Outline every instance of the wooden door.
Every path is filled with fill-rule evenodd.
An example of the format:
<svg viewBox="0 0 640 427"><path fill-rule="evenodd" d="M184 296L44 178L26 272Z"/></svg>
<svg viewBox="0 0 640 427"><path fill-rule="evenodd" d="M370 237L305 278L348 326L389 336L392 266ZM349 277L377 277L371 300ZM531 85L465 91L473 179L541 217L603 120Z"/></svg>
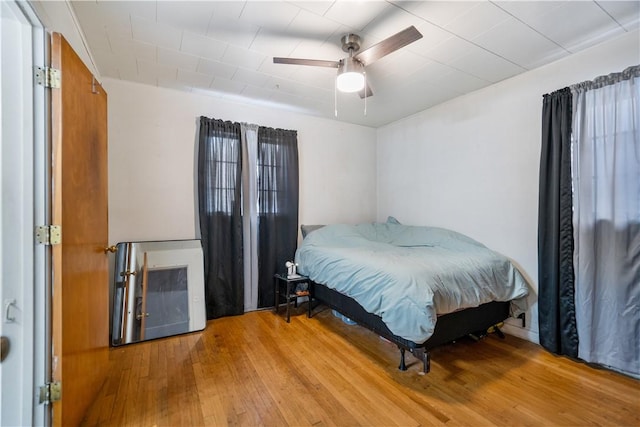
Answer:
<svg viewBox="0 0 640 427"><path fill-rule="evenodd" d="M61 381L63 398L52 406L54 426L74 426L81 422L86 410L97 394L105 379L108 365L108 259L104 249L108 246L107 167L107 95L61 34L56 33L52 35L51 67L60 70L60 88L51 90L52 114L52 223L62 227L62 244L52 246L53 290L52 324L53 346L53 381Z"/></svg>

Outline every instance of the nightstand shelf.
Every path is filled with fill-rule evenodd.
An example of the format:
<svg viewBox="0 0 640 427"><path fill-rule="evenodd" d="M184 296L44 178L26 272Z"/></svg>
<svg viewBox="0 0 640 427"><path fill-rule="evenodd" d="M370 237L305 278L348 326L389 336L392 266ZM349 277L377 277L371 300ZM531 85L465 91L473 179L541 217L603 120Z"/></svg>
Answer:
<svg viewBox="0 0 640 427"><path fill-rule="evenodd" d="M290 309L292 300L297 308L297 299L305 296L309 298L308 307L308 317L311 317L311 299L309 285L309 278L305 276L301 276L290 278L285 274L274 274L274 284L275 304L274 311L277 315L279 311L279 307L282 299L286 302L286 319L287 323L290 323ZM302 287L304 288L304 290L295 291ZM307 285L306 287L301 285Z"/></svg>

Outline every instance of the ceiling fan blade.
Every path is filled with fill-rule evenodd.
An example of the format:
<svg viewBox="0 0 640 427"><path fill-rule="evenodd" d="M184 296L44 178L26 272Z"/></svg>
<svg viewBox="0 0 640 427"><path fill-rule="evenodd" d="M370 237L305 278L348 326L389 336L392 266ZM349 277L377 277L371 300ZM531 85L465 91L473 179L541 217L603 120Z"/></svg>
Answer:
<svg viewBox="0 0 640 427"><path fill-rule="evenodd" d="M355 55L355 58L362 62L364 65L368 65L377 60L423 37L421 33L412 25L396 34L378 43Z"/></svg>
<svg viewBox="0 0 640 427"><path fill-rule="evenodd" d="M339 61L320 60L308 59L292 58L274 57L273 62L277 64L288 64L299 65L314 66L334 68L339 68Z"/></svg>
<svg viewBox="0 0 640 427"><path fill-rule="evenodd" d="M366 88L364 88L358 92L359 95L361 99L368 98L372 96L373 94L372 90L368 83L367 82L365 87Z"/></svg>

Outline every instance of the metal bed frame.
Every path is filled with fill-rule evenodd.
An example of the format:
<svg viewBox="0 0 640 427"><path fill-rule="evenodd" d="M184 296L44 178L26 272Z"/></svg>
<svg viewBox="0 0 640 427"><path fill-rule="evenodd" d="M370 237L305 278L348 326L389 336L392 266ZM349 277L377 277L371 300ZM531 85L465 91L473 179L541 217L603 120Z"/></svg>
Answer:
<svg viewBox="0 0 640 427"><path fill-rule="evenodd" d="M423 375L430 371L430 350L439 345L450 342L468 335L475 336L486 333L488 329L493 327L500 337L504 337L497 325L510 317L510 302L490 302L474 308L470 308L439 316L432 336L423 343L419 344L393 334L379 316L369 313L355 300L324 285L310 281L310 295L308 317L312 317L311 301L314 299L341 313L358 324L370 330L397 345L400 351L400 361L399 370L406 371L405 354L407 350L423 363ZM525 323L524 313L519 318Z"/></svg>

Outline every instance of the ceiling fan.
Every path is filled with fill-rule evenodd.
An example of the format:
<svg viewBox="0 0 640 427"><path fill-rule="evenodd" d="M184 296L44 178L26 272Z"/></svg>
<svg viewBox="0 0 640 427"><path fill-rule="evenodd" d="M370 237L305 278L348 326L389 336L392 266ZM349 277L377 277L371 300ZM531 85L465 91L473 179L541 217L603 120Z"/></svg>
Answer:
<svg viewBox="0 0 640 427"><path fill-rule="evenodd" d="M372 96L372 91L366 82L364 68L379 59L423 37L421 33L413 26L411 26L370 47L359 53L361 38L355 34L347 34L341 38L342 50L349 53L349 56L338 61L294 58L274 57L273 63L315 66L334 68L338 69L336 84L338 90L345 92L358 92L361 98Z"/></svg>

